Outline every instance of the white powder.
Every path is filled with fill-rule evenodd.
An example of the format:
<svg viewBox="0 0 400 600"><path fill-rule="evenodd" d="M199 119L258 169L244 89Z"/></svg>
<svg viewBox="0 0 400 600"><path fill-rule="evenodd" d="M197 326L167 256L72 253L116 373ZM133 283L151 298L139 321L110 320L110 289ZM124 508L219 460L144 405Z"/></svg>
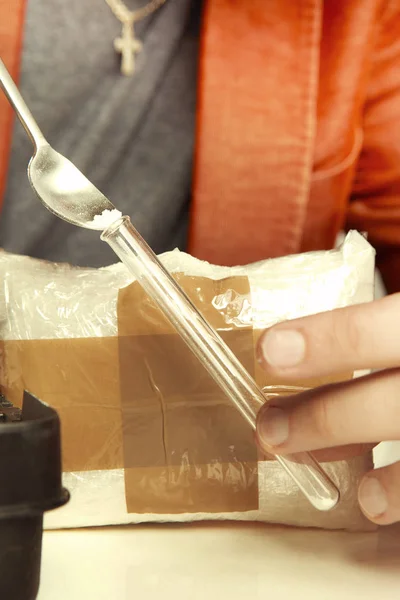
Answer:
<svg viewBox="0 0 400 600"><path fill-rule="evenodd" d="M122 212L116 209L108 210L110 209L105 209L101 214L95 215L91 224L99 229L106 229L116 221L122 217Z"/></svg>

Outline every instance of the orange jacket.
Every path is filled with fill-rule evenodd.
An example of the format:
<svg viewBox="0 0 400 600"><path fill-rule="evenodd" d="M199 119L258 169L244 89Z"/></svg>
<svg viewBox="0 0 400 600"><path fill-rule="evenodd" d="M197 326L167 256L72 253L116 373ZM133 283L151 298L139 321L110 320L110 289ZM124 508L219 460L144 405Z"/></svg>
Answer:
<svg viewBox="0 0 400 600"><path fill-rule="evenodd" d="M390 291L400 290L400 0L207 0L203 26L198 105L195 167L189 248L195 256L220 264L246 263L267 257L308 250L330 248L341 228L351 227L368 233L370 241L378 249L378 263ZM0 0L0 53L15 77L18 72L25 0ZM4 188L10 139L11 112L4 98L0 96L0 195Z"/></svg>

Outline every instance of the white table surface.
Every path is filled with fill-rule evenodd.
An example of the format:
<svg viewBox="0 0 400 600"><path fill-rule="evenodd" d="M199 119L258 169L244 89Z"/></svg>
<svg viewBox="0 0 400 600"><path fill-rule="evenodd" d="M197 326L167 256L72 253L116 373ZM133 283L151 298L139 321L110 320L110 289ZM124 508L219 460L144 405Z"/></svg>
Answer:
<svg viewBox="0 0 400 600"><path fill-rule="evenodd" d="M360 534L311 530L300 530L256 524L221 523L172 526L144 526L53 532L46 532L44 538L42 582L38 600L73 600L182 599L207 600L228 598L232 600L254 599L339 600L394 600L400 597L400 527L383 528L377 533Z"/></svg>
<svg viewBox="0 0 400 600"><path fill-rule="evenodd" d="M201 523L189 525L146 525L140 526L99 528L45 532L43 541L42 582L38 600L225 600L290 600L395 600L400 597L400 525L382 528L376 532L362 534L286 528L254 523ZM375 464L380 467L400 459L400 442L382 444L375 450Z"/></svg>

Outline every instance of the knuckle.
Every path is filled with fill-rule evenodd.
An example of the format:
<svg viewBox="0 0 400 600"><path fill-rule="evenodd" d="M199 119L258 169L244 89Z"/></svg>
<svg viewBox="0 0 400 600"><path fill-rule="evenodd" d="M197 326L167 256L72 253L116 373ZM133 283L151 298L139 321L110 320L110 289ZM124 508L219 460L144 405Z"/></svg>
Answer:
<svg viewBox="0 0 400 600"><path fill-rule="evenodd" d="M365 321L363 311L355 310L344 310L339 319L335 320L333 331L339 347L339 351L346 355L350 354L358 357L362 355L365 344L365 331L368 331Z"/></svg>
<svg viewBox="0 0 400 600"><path fill-rule="evenodd" d="M337 437L337 416L332 403L329 399L327 395L321 395L318 399L314 401L312 411L312 421L314 430L322 440L326 440L333 443Z"/></svg>
<svg viewBox="0 0 400 600"><path fill-rule="evenodd" d="M381 377L383 381L382 391L380 400L382 413L386 416L391 425L391 429L396 438L400 440L400 403L399 399L400 395L400 369L396 368L389 371L378 373L377 377Z"/></svg>

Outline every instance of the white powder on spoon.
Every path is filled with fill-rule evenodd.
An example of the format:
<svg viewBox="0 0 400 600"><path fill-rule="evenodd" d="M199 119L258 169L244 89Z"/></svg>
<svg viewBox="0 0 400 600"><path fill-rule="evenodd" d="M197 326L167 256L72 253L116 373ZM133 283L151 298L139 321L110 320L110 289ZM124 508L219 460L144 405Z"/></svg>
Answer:
<svg viewBox="0 0 400 600"><path fill-rule="evenodd" d="M93 218L92 225L99 229L105 230L116 221L122 217L122 212L116 209L108 210L110 209L105 209L102 213L97 215Z"/></svg>

